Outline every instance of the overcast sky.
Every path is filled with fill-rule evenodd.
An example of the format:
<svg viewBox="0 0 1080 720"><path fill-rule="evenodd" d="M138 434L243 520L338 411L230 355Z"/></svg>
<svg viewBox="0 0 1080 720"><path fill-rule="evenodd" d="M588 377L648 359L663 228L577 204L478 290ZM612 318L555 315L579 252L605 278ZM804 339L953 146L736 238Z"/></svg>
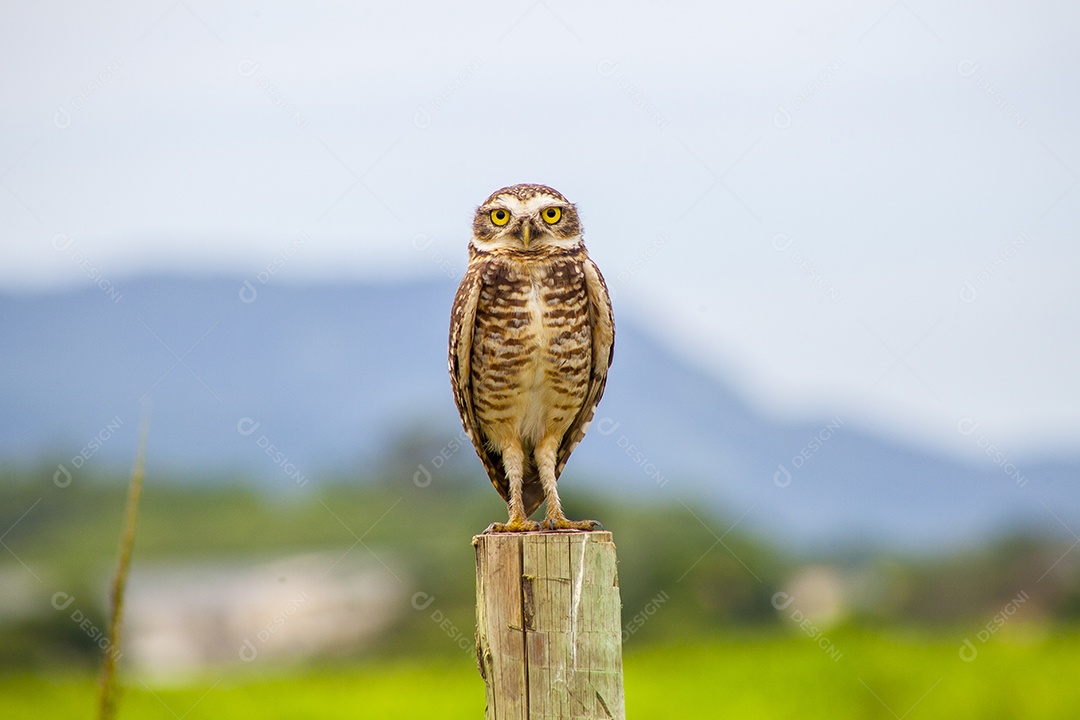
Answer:
<svg viewBox="0 0 1080 720"><path fill-rule="evenodd" d="M795 418L834 416L974 459L983 437L1012 457L1080 448L1080 132L1080 4L983 3L614 3L600 7L557 1L463 6L447 3L380 3L367 7L178 0L110 5L6 3L0 11L0 290L112 285L141 272L222 272L249 275L273 264L275 282L461 274L473 208L499 186L525 181L552 184L580 206L589 247L615 294L617 316L635 317L729 380L766 411Z"/></svg>

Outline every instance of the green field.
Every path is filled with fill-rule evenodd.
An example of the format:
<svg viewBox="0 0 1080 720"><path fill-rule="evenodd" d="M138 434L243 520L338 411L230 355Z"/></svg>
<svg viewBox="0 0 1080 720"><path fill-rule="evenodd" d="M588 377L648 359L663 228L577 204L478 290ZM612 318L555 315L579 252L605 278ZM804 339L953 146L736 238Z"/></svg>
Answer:
<svg viewBox="0 0 1080 720"><path fill-rule="evenodd" d="M682 646L655 646L636 652L628 648L624 666L628 717L650 719L697 717L832 719L906 718L1074 720L1080 711L1080 631L1005 636L977 644L978 655L971 663L959 659L961 635L839 632L828 635L837 652L825 653L812 639L799 635L737 633L733 638ZM467 655L454 660L443 659L427 664L400 661L264 676L238 674L210 675L185 686L166 686L125 677L119 718L305 720L352 718L481 718L484 710L484 685ZM95 679L87 675L0 676L0 719L46 718L93 718Z"/></svg>
<svg viewBox="0 0 1080 720"><path fill-rule="evenodd" d="M691 513L687 504L642 506L581 496L573 501L580 516L601 516L617 538L624 627L634 628L625 646L626 704L629 718L748 718L1074 720L1080 716L1080 567L1069 542L1016 538L946 557L910 557L867 554L828 559L795 557L754 536L730 532L736 519ZM325 484L297 498L276 497L237 484L186 486L161 482L147 485L135 553L135 572L145 565L275 557L333 549L341 552L360 542L406 567L404 598L437 588L440 610L469 636L474 609L475 554L469 539L501 510L487 493L466 492L448 482L447 486ZM100 589L114 566L125 490L121 484L54 486L50 468L43 480L32 473L0 478L0 522L7 551L0 564L0 680L0 720L95 717L94 639L51 601L57 590L85 599L85 614L94 627L105 627L109 613ZM485 692L473 659L424 613L408 611L345 661L293 668L233 668L170 684L122 671L119 718L154 719L482 718ZM775 595L808 563L825 563L837 573L875 580L873 597L853 594L841 625L809 636L774 606ZM664 606L639 627L633 619L661 592ZM974 643L966 652L969 662L960 657L965 637ZM1023 591L1023 608L1008 605Z"/></svg>

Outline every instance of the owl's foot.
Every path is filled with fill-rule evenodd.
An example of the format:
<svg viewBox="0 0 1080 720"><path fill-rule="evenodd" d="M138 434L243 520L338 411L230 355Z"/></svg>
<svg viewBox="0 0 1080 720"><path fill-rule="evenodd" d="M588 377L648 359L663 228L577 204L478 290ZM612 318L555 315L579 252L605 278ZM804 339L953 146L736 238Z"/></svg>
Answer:
<svg viewBox="0 0 1080 720"><path fill-rule="evenodd" d="M549 531L562 530L600 531L604 528L599 522L592 520L571 521L563 516L546 517L542 524L542 528Z"/></svg>
<svg viewBox="0 0 1080 720"><path fill-rule="evenodd" d="M536 532L541 530L541 525L537 522L524 519L516 521L512 519L505 523L494 522L485 529L484 534L497 533Z"/></svg>

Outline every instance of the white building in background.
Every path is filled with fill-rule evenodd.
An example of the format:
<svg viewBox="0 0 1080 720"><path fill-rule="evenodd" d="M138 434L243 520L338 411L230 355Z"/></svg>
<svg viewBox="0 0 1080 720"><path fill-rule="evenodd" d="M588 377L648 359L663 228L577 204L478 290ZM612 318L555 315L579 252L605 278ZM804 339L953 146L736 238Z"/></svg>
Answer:
<svg viewBox="0 0 1080 720"><path fill-rule="evenodd" d="M135 565L129 581L124 607L123 654L136 672L164 677L183 675L226 665L286 663L345 654L360 649L391 624L407 605L403 571L398 564L383 562L360 550L307 554L266 561L216 561L201 563Z"/></svg>

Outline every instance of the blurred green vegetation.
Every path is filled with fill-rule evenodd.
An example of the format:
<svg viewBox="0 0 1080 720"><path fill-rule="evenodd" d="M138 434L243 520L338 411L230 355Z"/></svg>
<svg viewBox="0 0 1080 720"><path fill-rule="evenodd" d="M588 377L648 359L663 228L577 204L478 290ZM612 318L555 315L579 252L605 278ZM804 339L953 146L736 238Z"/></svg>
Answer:
<svg viewBox="0 0 1080 720"><path fill-rule="evenodd" d="M504 520L505 506L490 487L471 478L442 477L427 487L418 487L410 477L375 484L341 479L287 492L270 492L225 478L183 482L155 477L149 470L145 482L133 567L156 562L272 557L319 550L343 550L362 537L366 547L407 567L408 597L420 590L437 597L438 609L471 635L474 612L475 559L470 539L494 520ZM105 580L116 559L125 491L120 478L78 478L66 488L55 487L50 466L38 472L22 470L0 478L0 527L12 529L5 540L12 553L0 560L5 577L19 578L39 610L16 622L0 620L0 669L94 658L97 650L86 634L48 604L57 591L92 599L84 609L97 627L105 627ZM705 526L683 506L643 506L567 492L564 501L573 516L601 518L618 543L620 583L628 620L661 592L669 594L665 610L634 634L634 639L691 637L706 628L745 623L776 623L769 599L787 564L763 543L733 532L723 539L729 551L715 542L732 522L708 516ZM367 653L381 657L460 651L424 613L409 612ZM745 562L763 582L746 571Z"/></svg>
<svg viewBox="0 0 1080 720"><path fill-rule="evenodd" d="M861 720L868 718L948 718L952 720L1073 720L1080 705L1080 635L1076 631L1038 636L1001 635L982 646L974 662L960 660L957 641L926 632L876 632L845 630L830 637L842 654L835 660L803 635L771 631L732 630L724 638L672 645L659 644L626 654L624 665L627 716L655 720L684 717ZM398 660L331 667L280 675L211 674L183 686L160 686L130 678L121 697L119 717L148 719L258 718L262 720L330 720L344 717L473 719L483 716L484 687L473 662L466 656L420 660ZM45 717L90 718L96 686L92 675L66 674L0 676L0 718L18 720Z"/></svg>
<svg viewBox="0 0 1080 720"><path fill-rule="evenodd" d="M1070 553L1071 542L1020 536L948 556L908 557L860 550L834 557L799 557L732 527L736 518L713 515L690 497L665 505L586 495L577 490L582 484L565 488L564 503L571 516L599 518L617 542L626 652L663 671L664 645L705 643L713 655L727 657L715 639L738 634L743 652L755 647L754 632L777 654L821 651L790 616L773 606L774 593L790 587L792 577L808 566L825 566L855 591L839 616L821 625L831 639L835 633L884 633L891 647L907 647L890 635L900 629L931 633L955 652L961 641L983 629L1021 591L1028 596L1011 625L1045 628L1051 635L1080 621L1080 550ZM471 636L474 616L474 556L470 537L505 515L504 505L486 483L444 472L423 488L407 473L389 473L381 483L347 478L273 490L227 477L184 479L156 476L148 468L133 565L166 561L267 559L314 550L342 551L362 538L365 546L405 568L406 598L419 591L437 597L437 609L467 636ZM6 551L0 553L0 672L83 670L96 664L99 651L92 638L49 602L56 592L75 594L94 627L105 628L105 582L115 562L123 513L126 478L79 475L65 488L53 483L54 466L0 470L0 531ZM347 662L425 662L416 672L429 672L431 662L459 662L470 655L425 613L408 609L373 643L344 658ZM883 652L871 635L869 656ZM633 621L651 608L642 623Z"/></svg>

